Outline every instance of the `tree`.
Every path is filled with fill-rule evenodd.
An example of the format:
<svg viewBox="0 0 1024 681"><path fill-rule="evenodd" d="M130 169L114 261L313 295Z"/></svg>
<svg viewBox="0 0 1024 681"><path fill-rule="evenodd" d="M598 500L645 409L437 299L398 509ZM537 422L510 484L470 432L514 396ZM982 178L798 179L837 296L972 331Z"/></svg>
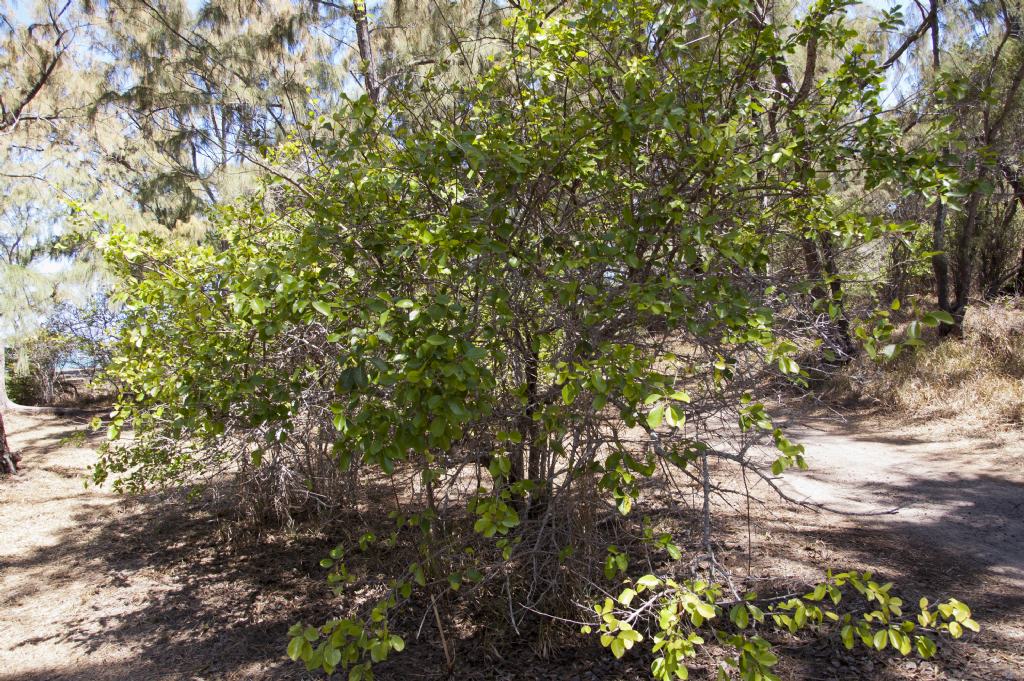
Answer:
<svg viewBox="0 0 1024 681"><path fill-rule="evenodd" d="M86 207L100 206L111 220L149 229L157 225L197 235L208 207L246 191L266 149L284 140L307 117L306 94L312 91L328 108L340 90L344 74L336 63L348 45L331 31L344 32L345 17L336 12L322 12L316 3L262 2L246 5L215 0L203 4L194 14L183 1L118 0L80 3L64 1L61 5L42 3L38 13L47 19L17 25L15 15L5 16L3 77L6 91L19 95L18 102L3 102L8 130L0 153L27 168L21 173L55 185L63 185L67 174L76 174L81 191L67 197Z"/></svg>
<svg viewBox="0 0 1024 681"><path fill-rule="evenodd" d="M51 225L35 224L20 218L20 227L5 219L3 277L11 292L2 319L7 327L0 350L40 319L48 305L77 284L58 285L59 278L79 276L68 272L40 276L38 264L47 260L69 206L103 205L105 218L141 228L186 226L215 202L237 196L247 188L253 167L265 166L261 150L286 138L306 117L306 94L311 88L328 108L342 85L342 74L334 65L349 46L343 39L345 21L351 19L365 58L364 84L375 93L369 23L364 2L345 8L327 3L259 3L244 7L233 2L206 2L194 15L184 3L125 0L80 4L65 0L40 4L36 18L20 26L13 11L2 13L0 125L5 193L27 214L35 221L52 220ZM406 36L414 34L407 11L394 14ZM392 66L403 43L392 36L386 44ZM5 384L0 380L0 404L9 409ZM436 16L452 22L454 8Z"/></svg>
<svg viewBox="0 0 1024 681"><path fill-rule="evenodd" d="M111 436L132 425L135 439L107 450L94 472L97 483L115 476L122 488L198 482L228 465L245 474L295 444L313 441L354 483L349 494L401 471L414 480L390 510L395 523L391 543L413 534L419 558L381 588L384 595L365 612L292 629L288 653L308 665L367 679L372 665L405 645L389 627L388 613L420 592L429 600L465 585L509 590L514 619L595 596L593 583L620 597L597 602L594 627L615 656L651 636L658 679L682 673L704 626L737 651L733 662L745 675L772 679L769 644L746 628L763 610L722 610L722 587L710 580L679 582L652 575L626 577L634 549L659 562L679 554L669 535L623 551L601 529L627 526L632 536L649 536L630 513L647 482L662 472L691 482L704 498L702 543L711 579L721 576L712 541L713 462L738 467L774 487L773 476L804 464L803 449L775 425L757 395L765 375L806 380L794 355L821 342L800 312L809 291L830 289L834 272L802 263L801 243L833 241L866 250L888 235L916 229L868 217L836 197L836 187L889 185L933 197L942 179L929 154L901 146L901 127L878 104L885 70L846 25L846 3L823 1L793 25L771 25L764 6L736 0L664 3L642 0L619 4L583 1L566 7L525 7L511 16L515 34L481 75L460 82L428 74L376 102L362 96L317 119L307 141L282 148L281 161L313 169L306 177L270 180L257 196L222 209L214 242L197 246L115 229L104 248L120 279L128 316L111 372L125 387L111 426ZM828 617L819 601L847 586L884 605L887 625L835 612L843 641L933 655L932 634L977 627L962 605L923 606L924 630L912 639L896 598L866 575L832 575L812 595L773 607L771 618L792 631ZM789 55L807 45L837 65L794 93L778 81ZM883 310L851 328L873 357L897 354ZM338 589L348 580L342 546L322 561Z"/></svg>
<svg viewBox="0 0 1024 681"><path fill-rule="evenodd" d="M176 229L183 238L203 238L204 214L213 203L244 193L261 161L261 150L284 139L306 115L305 98L311 88L329 105L341 85L334 58L345 47L319 30L340 17L323 15L302 4L267 2L245 7L232 2L208 2L194 15L183 2L154 3L132 0L80 4L65 0L40 3L35 18L19 24L14 12L4 12L0 32L3 48L0 63L0 156L3 203L4 284L12 292L0 310L1 342L8 343L45 316L47 307L83 284L81 277L99 275L85 239L70 243L72 232L87 232L83 225L68 228L72 211L85 216L102 207L91 227L102 231L111 220L138 229ZM53 251L58 239L62 241L62 256Z"/></svg>
<svg viewBox="0 0 1024 681"><path fill-rule="evenodd" d="M19 127L40 124L48 126L63 115L63 108L58 100L49 95L54 89L54 81L58 80L56 73L69 48L75 29L71 26L69 17L72 0L66 0L60 4L47 4L41 20L24 27L15 26L10 19L13 15L5 0L0 13L0 40L3 46L0 59L0 82L4 94L0 96L0 133L9 134Z"/></svg>
<svg viewBox="0 0 1024 681"><path fill-rule="evenodd" d="M336 13L322 14L314 3L262 2L246 5L215 0L203 4L194 16L181 0L153 3L136 0L113 0L95 7L101 26L92 41L114 57L107 66L94 109L94 117L113 117L128 133L120 144L107 147L103 153L132 172L134 193L143 208L170 228L221 200L229 200L247 187L253 169L263 164L260 150L284 140L295 125L305 120L307 92L312 91L328 107L341 86L341 75L333 64L346 47L323 32L343 19Z"/></svg>
<svg viewBox="0 0 1024 681"><path fill-rule="evenodd" d="M57 187L69 195L53 194L53 186L48 187L30 170L36 159L32 156L18 164L18 154L5 158L9 175L4 184L5 191L0 200L0 279L4 293L0 301L0 411L14 407L7 394L5 367L6 348L17 346L41 327L52 307L64 301L76 299L93 291L102 279L96 258L75 251L81 248L88 226L77 220L70 203L75 192L93 181L87 177L83 183L66 176L54 175L61 182Z"/></svg>
<svg viewBox="0 0 1024 681"><path fill-rule="evenodd" d="M1016 143L1021 101L1022 68L1019 27L1019 2L944 3L933 2L918 31L923 34L926 27L931 39L927 49L919 49L907 66L915 85L908 94L906 131L924 140L930 139L939 165L950 168L943 182L954 189L951 203L938 202L931 214L934 283L937 307L954 320L954 324L943 327L943 333L959 330L971 298L978 289L987 297L1002 291L1021 269L1012 262L1020 239L1016 223L1016 165L1020 150ZM924 121L933 123L931 131L918 133L915 128ZM936 123L941 126L939 137L933 137Z"/></svg>
<svg viewBox="0 0 1024 681"><path fill-rule="evenodd" d="M488 0L460 0L444 3L425 2L416 0L383 3L375 40L381 80L401 92L408 82L426 74L437 84L441 78L464 82L477 76L487 68L488 59L507 49L510 34L503 21L509 14L512 6Z"/></svg>
<svg viewBox="0 0 1024 681"><path fill-rule="evenodd" d="M62 299L66 292L54 278L39 266L54 253L53 246L60 233L60 221L56 215L38 210L41 204L35 201L31 180L22 180L8 185L8 191L0 201L0 280L3 284L4 295L0 298L0 470L11 474L16 473L18 458L8 447L2 413L15 407L8 396L6 380L6 358L8 346L19 342L36 328L45 315L44 307L52 301ZM84 264L69 267L67 273L68 283L88 277L89 268Z"/></svg>

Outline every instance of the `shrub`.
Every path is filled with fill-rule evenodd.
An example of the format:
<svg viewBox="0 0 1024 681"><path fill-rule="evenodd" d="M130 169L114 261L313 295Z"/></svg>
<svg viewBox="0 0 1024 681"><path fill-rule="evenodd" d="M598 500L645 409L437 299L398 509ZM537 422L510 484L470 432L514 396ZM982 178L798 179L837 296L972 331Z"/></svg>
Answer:
<svg viewBox="0 0 1024 681"><path fill-rule="evenodd" d="M114 474L127 489L193 480L223 469L257 470L288 452L308 454L317 465L302 470L292 453L293 493L318 486L325 457L347 477L346 502L354 507L397 476L387 535L363 534L360 545L413 544L419 555L373 590L381 596L349 617L292 629L288 653L328 672L345 667L352 679L369 678L374 663L405 647L389 616L403 602L463 588L502 598L500 612L564 611L571 602L597 599L593 626L615 655L650 639L658 678L685 677L685 660L708 622L746 678L770 678L774 657L741 612L760 619L739 600L732 625L718 625L726 612L708 509L712 462L737 466L766 481L803 461L803 450L776 427L755 393L765 370L800 381L805 374L792 355L804 341L828 345L846 320L839 272L828 264L838 248L858 248L905 227L866 218L833 198L835 184L893 180L924 192L942 181L931 157L900 150L897 125L878 114L882 72L844 24L845 3L819 2L805 20L779 32L745 1L580 3L558 12L528 7L514 16L516 39L478 82L438 91L429 77L418 88L392 94L385 109L358 98L279 151L281 163L318 169L221 213L217 241L195 248L123 231L112 234L105 249L123 278L128 320L110 371L126 388L110 428L113 438L131 424L135 440L109 449L94 472L98 482ZM712 579L681 581L670 574L681 551L668 534L644 534L630 511L655 479L693 480L703 494L702 541ZM837 575L820 587L831 595L849 581L880 609L874 619L840 619L840 632L906 652L911 630L889 588L863 576ZM841 63L813 88L796 88L784 73L785 55L813 39ZM637 573L628 548L608 545L616 528L646 539L638 544L669 558L662 575ZM828 621L811 597L778 606L771 617L791 631ZM339 592L354 578L345 559L352 546L340 546L322 561ZM961 627L970 614L944 603L942 615L922 614L925 633ZM889 325L881 318L860 334L874 355L887 355ZM619 598L599 598L597 584Z"/></svg>
<svg viewBox="0 0 1024 681"><path fill-rule="evenodd" d="M14 361L8 363L15 369L7 384L9 398L16 403L28 405L52 405L60 400L74 396L78 387L62 374L64 360L73 353L73 344L70 339L43 331L24 342L16 349L11 351Z"/></svg>
<svg viewBox="0 0 1024 681"><path fill-rule="evenodd" d="M20 342L17 347L9 350L7 365L15 369L8 383L9 396L16 403L28 405L53 405L65 402L80 402L85 399L109 398L111 387L91 384L98 372L109 363L111 343L118 330L119 315L105 296L99 295L80 304L63 302L53 307L40 329Z"/></svg>

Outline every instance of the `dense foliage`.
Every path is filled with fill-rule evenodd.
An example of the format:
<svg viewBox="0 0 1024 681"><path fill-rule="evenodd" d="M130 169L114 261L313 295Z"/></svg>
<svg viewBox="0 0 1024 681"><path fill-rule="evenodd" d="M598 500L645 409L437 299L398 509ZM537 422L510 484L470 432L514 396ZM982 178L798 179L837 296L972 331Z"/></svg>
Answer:
<svg viewBox="0 0 1024 681"><path fill-rule="evenodd" d="M928 147L903 148L899 123L883 114L878 99L885 76L876 56L847 25L847 2L822 0L793 25L781 26L749 0L607 3L588 0L554 11L526 6L509 20L512 38L480 76L461 86L437 70L376 106L364 96L317 120L278 151L279 166L315 168L300 178L282 171L253 198L220 210L214 237L197 246L120 229L107 238L104 251L121 279L128 318L110 373L125 386L110 432L134 428L132 441L109 447L94 474L131 490L158 483L192 484L230 469L245 486L273 486L279 515L303 501L357 506L390 478L403 479L390 509L395 531L387 538L366 534L360 544L412 542L420 554L365 612L294 630L288 654L329 672L340 667L359 679L404 642L390 627L388 613L402 603L470 583L483 594L507 590L513 623L529 611L556 611L576 599L598 601L593 627L616 656L651 636L656 678L686 677L685 661L708 630L737 651L731 661L745 678L773 678L770 645L756 633L765 611L717 584L708 507L713 472L730 465L768 482L791 466L804 467L803 450L775 426L757 396L773 373L798 382L811 377L794 357L834 364L864 345L874 357L899 351L866 273L835 265L841 254L863 253L897 235L912 243L917 227L880 221L836 197L851 186L938 198L946 172ZM891 587L853 573L833 576L807 597L774 605L769 620L791 631L839 620L843 642L931 655L934 632L976 627L959 601L922 609L918 625L905 619ZM704 494L703 545L709 580L677 577L680 548L629 513L654 480L670 486L694 484ZM811 67L799 83L789 74L788 58L811 47L837 64L820 79ZM827 594L837 605L850 584L878 609L857 618L819 607ZM627 526L646 539L630 549L609 545L603 527ZM323 563L340 592L350 577L341 545ZM646 551L659 574L638 574L630 551ZM597 583L618 598L598 597Z"/></svg>

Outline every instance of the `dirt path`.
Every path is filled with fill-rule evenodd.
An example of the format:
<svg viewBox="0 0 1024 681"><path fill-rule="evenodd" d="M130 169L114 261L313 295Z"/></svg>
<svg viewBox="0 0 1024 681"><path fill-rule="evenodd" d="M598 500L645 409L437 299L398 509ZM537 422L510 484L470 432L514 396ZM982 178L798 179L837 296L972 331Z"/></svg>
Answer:
<svg viewBox="0 0 1024 681"><path fill-rule="evenodd" d="M775 568L811 579L827 567L870 570L896 582L915 604L920 595L942 598L953 596L969 602L984 631L965 646L949 648L949 678L980 679L1024 679L1024 445L1019 432L980 431L953 433L948 425L882 426L877 418L800 418L799 425L791 424L786 430L806 446L809 471L786 474L780 487L796 499L822 503L835 510L865 515L850 516L783 509L762 516L764 554L775 556Z"/></svg>
<svg viewBox="0 0 1024 681"><path fill-rule="evenodd" d="M928 561L956 563L969 559L975 574L983 573L1024 594L1024 446L1018 434L994 433L990 436L951 438L947 432L919 428L896 433L875 428L859 419L840 424L813 422L789 429L798 440L806 444L813 470L787 476L784 485L796 498L821 501L838 510L864 514L889 510L893 513L846 521L868 529L886 530L923 551Z"/></svg>
<svg viewBox="0 0 1024 681"><path fill-rule="evenodd" d="M24 455L22 475L0 482L0 681L270 679L303 678L301 671L281 659L284 632L293 621L321 619L323 581L315 562L328 542L294 537L263 544L242 558L226 550L214 517L170 512L157 500L127 505L106 491L83 487L83 475L93 459L96 442L82 439L86 420L16 414L8 418L12 445ZM1024 679L1024 452L1018 436L952 437L940 430L879 428L876 420L802 420L795 432L807 445L812 471L787 477L785 485L793 495L825 502L840 510L866 512L898 508L895 514L853 517L811 513L770 505L756 519L752 543L765 568L815 580L825 567L872 569L899 581L905 590L960 596L971 603L985 631L940 666L916 667L894 676L841 665L822 671L819 661L790 679L948 678Z"/></svg>
<svg viewBox="0 0 1024 681"><path fill-rule="evenodd" d="M27 472L0 485L0 637L0 669L7 679L21 678L50 669L65 669L83 660L73 647L57 644L74 622L82 620L88 611L100 609L97 600L109 601L103 590L104 577L78 549L92 539L94 523L117 514L116 502L107 495L83 491L82 474L93 458L92 450L65 442L85 426L57 418L13 414L6 416L12 449L22 452ZM81 634L91 633L88 627Z"/></svg>
<svg viewBox="0 0 1024 681"><path fill-rule="evenodd" d="M0 482L0 681L122 681L278 678L303 678L295 667L281 660L283 633L302 611L303 600L275 581L292 573L299 588L321 578L294 570L284 554L305 552L302 547L281 546L279 555L271 546L241 567L223 552L212 519L180 512L162 513L159 500L147 500L129 505L115 495L83 484L84 476L94 460L98 439L85 440L86 419L17 414L7 416L11 445L23 455L21 475Z"/></svg>

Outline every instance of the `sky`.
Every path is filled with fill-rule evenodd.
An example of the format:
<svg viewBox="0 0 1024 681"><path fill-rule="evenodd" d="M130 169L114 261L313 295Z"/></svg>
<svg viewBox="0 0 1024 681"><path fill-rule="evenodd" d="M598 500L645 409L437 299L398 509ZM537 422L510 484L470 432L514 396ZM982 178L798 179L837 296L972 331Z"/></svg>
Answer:
<svg viewBox="0 0 1024 681"><path fill-rule="evenodd" d="M36 4L36 0L8 0L7 6L13 10L13 14L19 23L26 23L32 19L33 9ZM194 12L198 10L205 0L185 0L188 7Z"/></svg>

